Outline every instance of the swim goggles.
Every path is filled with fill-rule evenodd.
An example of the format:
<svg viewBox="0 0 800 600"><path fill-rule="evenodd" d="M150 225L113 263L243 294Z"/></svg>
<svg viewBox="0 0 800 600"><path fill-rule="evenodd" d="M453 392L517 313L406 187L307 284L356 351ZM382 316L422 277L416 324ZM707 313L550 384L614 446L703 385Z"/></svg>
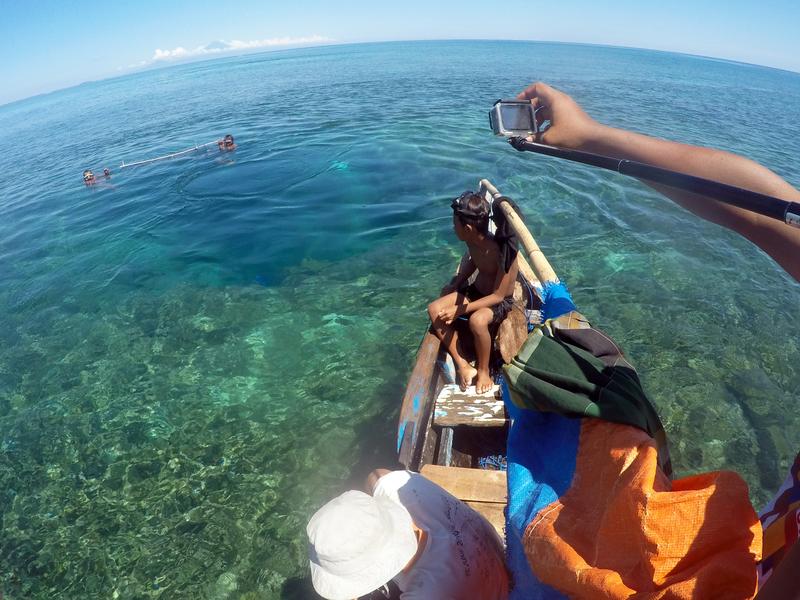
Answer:
<svg viewBox="0 0 800 600"><path fill-rule="evenodd" d="M464 219L478 221L485 219L489 216L483 203L476 209L471 209L468 204L468 200L476 194L470 190L464 192L458 197L451 202L451 207L456 215Z"/></svg>

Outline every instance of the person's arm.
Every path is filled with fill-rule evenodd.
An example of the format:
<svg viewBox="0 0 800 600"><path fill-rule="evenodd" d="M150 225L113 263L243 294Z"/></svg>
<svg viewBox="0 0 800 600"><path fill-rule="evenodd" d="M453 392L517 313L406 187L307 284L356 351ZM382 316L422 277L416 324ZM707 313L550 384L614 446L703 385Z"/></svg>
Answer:
<svg viewBox="0 0 800 600"><path fill-rule="evenodd" d="M372 495L374 491L379 479L385 475L391 472L390 470L379 468L372 471L368 476L365 483L365 488L366 492Z"/></svg>
<svg viewBox="0 0 800 600"><path fill-rule="evenodd" d="M504 272L498 278L499 280L495 286L495 290L489 295L467 303L462 314L470 314L482 308L488 308L500 303L509 295L513 294L513 285L516 280L519 268L518 259L515 259L508 272Z"/></svg>
<svg viewBox="0 0 800 600"><path fill-rule="evenodd" d="M535 140L545 144L607 155L616 158L633 160L735 186L792 201L800 201L800 192L772 171L754 161L725 151L673 142L603 125L590 118L571 97L543 83L535 83L517 97L531 100L534 105L543 109L537 113L538 120L549 120L552 125ZM659 192L700 217L728 228L744 236L767 253L791 275L800 282L800 230L772 219L695 194L644 181Z"/></svg>
<svg viewBox="0 0 800 600"><path fill-rule="evenodd" d="M468 280L471 275L475 272L477 268L470 255L468 259L459 270L457 274L451 279L449 283L444 286L441 292L442 296L457 290L462 284Z"/></svg>
<svg viewBox="0 0 800 600"><path fill-rule="evenodd" d="M800 542L795 542L792 547L788 550L762 588L758 590L755 600L800 600Z"/></svg>
<svg viewBox="0 0 800 600"><path fill-rule="evenodd" d="M499 303L507 296L513 294L513 286L517 276L519 265L516 259L507 273L505 272L498 275L498 281L493 292L486 296L473 301L464 300L462 304L451 306L440 311L438 315L447 325L451 324L455 319L463 315L472 313L482 308L491 307Z"/></svg>

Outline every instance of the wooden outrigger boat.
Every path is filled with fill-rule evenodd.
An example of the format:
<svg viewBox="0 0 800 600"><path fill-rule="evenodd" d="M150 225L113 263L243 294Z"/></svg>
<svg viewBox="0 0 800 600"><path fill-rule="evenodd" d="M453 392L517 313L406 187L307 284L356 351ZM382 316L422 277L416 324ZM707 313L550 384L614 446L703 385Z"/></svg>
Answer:
<svg viewBox="0 0 800 600"><path fill-rule="evenodd" d="M435 482L485 516L502 535L505 522L504 512L507 496L505 471L490 467L504 460L509 425L499 387L484 395L476 395L474 387L462 393L455 383L455 368L452 359L434 334L428 331L421 343L402 403L398 426L397 449L400 463L410 470L419 472ZM519 253L519 275L514 295L514 309L501 325L495 339L493 363L499 366L502 357L507 362L517 353L532 326L540 321L541 293L543 284L559 281L556 274L521 219L506 202L499 205L516 232L527 259ZM482 179L479 191L491 203L502 194L487 180ZM466 255L459 266L465 264ZM497 377L499 369L492 374Z"/></svg>
<svg viewBox="0 0 800 600"><path fill-rule="evenodd" d="M515 306L495 336L495 351L508 363L509 387L484 396L455 387L455 366L437 337L430 332L424 337L403 399L396 443L400 461L407 469L419 472L483 515L507 542L506 564L514 585L514 597L550 597L551 593L573 597L717 597L722 589L737 597L752 597L758 587L756 567L768 542L781 549L781 542L769 541L750 502L746 482L730 471L716 471L673 480L665 431L632 366L612 339L588 324L509 202L495 203L494 210L502 210L515 231L528 260L519 254L520 274L514 296ZM501 196L490 182L481 180L479 193L494 201ZM509 424L503 399L515 395L514 422ZM772 589L797 590L793 582L785 578ZM544 326L530 336L528 329L539 322ZM511 469L508 479L501 463L505 460Z"/></svg>

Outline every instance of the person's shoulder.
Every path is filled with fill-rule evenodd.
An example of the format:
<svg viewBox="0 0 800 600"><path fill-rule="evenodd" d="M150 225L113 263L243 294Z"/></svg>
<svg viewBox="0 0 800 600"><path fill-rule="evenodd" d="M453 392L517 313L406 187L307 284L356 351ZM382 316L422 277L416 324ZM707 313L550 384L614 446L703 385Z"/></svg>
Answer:
<svg viewBox="0 0 800 600"><path fill-rule="evenodd" d="M408 508L413 505L426 502L443 495L455 499L443 488L419 473L401 470L391 472L381 477L375 485L373 495L385 495L399 502Z"/></svg>
<svg viewBox="0 0 800 600"><path fill-rule="evenodd" d="M387 473L379 478L374 489L373 495L390 495L396 492L410 481L416 477L422 477L419 474L403 470L398 470Z"/></svg>
<svg viewBox="0 0 800 600"><path fill-rule="evenodd" d="M489 255L494 256L499 255L500 251L500 246L494 234L488 233L485 238L488 243L483 246L483 253Z"/></svg>
<svg viewBox="0 0 800 600"><path fill-rule="evenodd" d="M411 496L429 495L433 493L442 493L447 494L447 492L435 483L418 473L402 470L393 471L382 476L375 485L373 495L383 495L391 497L399 501L404 504L407 504Z"/></svg>

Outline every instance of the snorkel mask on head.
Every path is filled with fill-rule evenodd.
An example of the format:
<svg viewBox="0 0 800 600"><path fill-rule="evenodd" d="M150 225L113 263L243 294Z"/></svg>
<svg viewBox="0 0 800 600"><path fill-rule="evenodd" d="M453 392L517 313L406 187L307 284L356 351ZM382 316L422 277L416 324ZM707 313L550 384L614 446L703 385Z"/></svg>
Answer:
<svg viewBox="0 0 800 600"><path fill-rule="evenodd" d="M458 197L451 202L451 207L456 215L464 222L477 223L488 219L489 215L487 203L481 202L476 206L470 207L470 199L477 196L473 191L469 190L464 192Z"/></svg>

